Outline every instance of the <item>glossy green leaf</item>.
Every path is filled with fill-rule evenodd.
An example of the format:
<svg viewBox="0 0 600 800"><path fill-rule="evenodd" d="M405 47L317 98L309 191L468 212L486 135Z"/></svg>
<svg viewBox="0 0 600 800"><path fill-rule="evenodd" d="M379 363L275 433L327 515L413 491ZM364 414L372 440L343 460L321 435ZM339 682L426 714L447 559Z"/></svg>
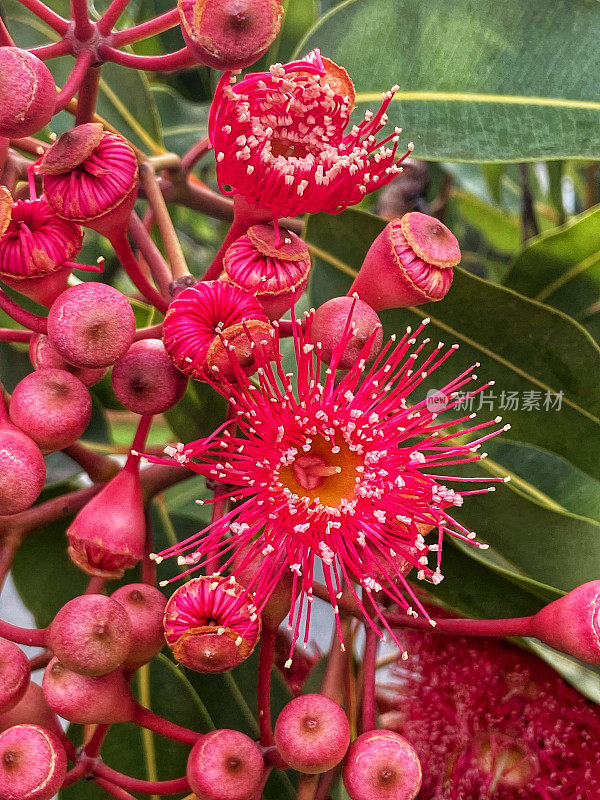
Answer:
<svg viewBox="0 0 600 800"><path fill-rule="evenodd" d="M455 0L450 6L443 0L348 0L321 19L298 47L296 56L316 47L347 68L356 84L360 111L378 105L382 93L396 83L401 87L390 107L390 122L404 127L406 139L415 141L415 155L425 159L458 161L515 161L580 157L597 158L600 141L600 106L595 79L600 69L600 54L595 44L595 33L600 25L600 5L582 0L506 0L500 4L492 0Z"/></svg>
<svg viewBox="0 0 600 800"><path fill-rule="evenodd" d="M172 431L182 441L186 443L209 435L219 423L225 420L226 402L215 390L206 383L190 380L185 394L175 407L166 412L165 416Z"/></svg>
<svg viewBox="0 0 600 800"><path fill-rule="evenodd" d="M152 95L160 116L165 147L172 152L182 155L207 134L208 106L187 101L169 86L154 83L151 88Z"/></svg>
<svg viewBox="0 0 600 800"><path fill-rule="evenodd" d="M278 62L286 62L290 60L295 49L318 18L318 0L281 0L284 12L280 33L275 41L265 56L263 60L266 66Z"/></svg>
<svg viewBox="0 0 600 800"><path fill-rule="evenodd" d="M426 334L434 340L460 344L460 348L435 375L431 387L436 389L475 362L481 362L480 379L495 378L495 386L475 401L471 409L488 417L503 413L512 426L512 438L536 445L562 456L591 476L600 477L600 466L596 454L600 445L600 350L583 328L564 314L509 290L455 269L454 284L444 301L416 308L396 309L381 313L388 332L403 330L408 324L414 327L426 317L432 318ZM317 305L333 296L345 293L370 244L383 227L383 221L358 211L348 211L335 217L320 215L310 217L306 230L307 240L317 260L311 283L312 302ZM510 411L509 392L517 392L520 408ZM549 410L543 409L546 400Z"/></svg>

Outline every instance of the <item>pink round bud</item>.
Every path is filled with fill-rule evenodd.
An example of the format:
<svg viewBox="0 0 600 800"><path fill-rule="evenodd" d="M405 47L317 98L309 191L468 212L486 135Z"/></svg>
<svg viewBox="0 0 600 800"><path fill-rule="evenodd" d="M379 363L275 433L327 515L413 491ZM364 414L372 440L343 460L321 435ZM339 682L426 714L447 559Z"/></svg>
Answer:
<svg viewBox="0 0 600 800"><path fill-rule="evenodd" d="M349 293L355 293L376 310L415 305L441 300L447 293L453 280L453 267L459 263L461 257L459 245L455 237L445 225L435 218L419 212L410 212L398 220L391 221L373 242Z"/></svg>
<svg viewBox="0 0 600 800"><path fill-rule="evenodd" d="M117 134L105 132L99 123L87 123L66 131L46 152L38 169L43 175L44 192L49 204L59 216L86 226L107 236L122 230L128 221L137 196L138 178L138 166L135 152L124 138Z"/></svg>
<svg viewBox="0 0 600 800"><path fill-rule="evenodd" d="M26 693L30 680L30 668L28 659L22 649L15 644L0 638L0 714L7 712L19 703Z"/></svg>
<svg viewBox="0 0 600 800"><path fill-rule="evenodd" d="M15 388L10 401L9 410L11 421L32 438L44 453L60 450L73 444L83 433L90 422L92 411L92 401L88 390L80 380L69 372L59 369L47 369L32 372L20 381Z"/></svg>
<svg viewBox="0 0 600 800"><path fill-rule="evenodd" d="M55 734L37 725L21 724L8 729L0 733L0 797L4 800L49 800L59 791L67 771L67 760L65 750Z"/></svg>
<svg viewBox="0 0 600 800"><path fill-rule="evenodd" d="M383 329L377 313L365 302L355 297L336 297L326 302L315 311L311 326L311 338L314 343L320 343L322 359L325 363L330 364L335 361L336 367L342 369L350 369L360 357L368 362L373 360L381 349L383 338ZM365 353L366 342L371 342L370 348ZM342 341L346 345L341 352Z"/></svg>
<svg viewBox="0 0 600 800"><path fill-rule="evenodd" d="M127 352L133 341L136 327L135 317L129 301L120 291L106 284L95 282L86 282L71 287L61 294L50 309L48 317L48 335L53 345L65 360L79 367L107 367Z"/></svg>
<svg viewBox="0 0 600 800"><path fill-rule="evenodd" d="M177 0L181 22L181 31L190 51L199 62L220 70L242 69L256 62L267 50L279 32L283 11L280 0Z"/></svg>
<svg viewBox="0 0 600 800"><path fill-rule="evenodd" d="M128 615L123 607L115 600L100 594L90 594L76 597L64 605L56 615L48 630L48 644L62 665L75 672L85 675L104 675L114 670L124 662L129 652L133 637L132 625Z"/></svg>
<svg viewBox="0 0 600 800"><path fill-rule="evenodd" d="M16 514L28 508L38 497L45 483L46 469L43 455L34 441L9 421L1 418L0 413L0 516Z"/></svg>
<svg viewBox="0 0 600 800"><path fill-rule="evenodd" d="M39 58L25 50L15 47L3 46L0 50L0 137L5 137L9 139L25 137L35 133L49 123L55 111L57 90L50 70Z"/></svg>
<svg viewBox="0 0 600 800"><path fill-rule="evenodd" d="M73 373L87 388L97 383L106 375L108 368L82 368L69 364L60 354L46 334L34 334L30 340L29 349L29 355L32 365L36 370L53 369L63 370Z"/></svg>
<svg viewBox="0 0 600 800"><path fill-rule="evenodd" d="M146 523L137 461L125 467L95 496L81 509L67 530L69 545L68 552L73 562L88 574L111 579L122 577L125 570L134 566L143 558L146 534Z"/></svg>
<svg viewBox="0 0 600 800"><path fill-rule="evenodd" d="M63 732L56 715L49 707L45 699L41 686L34 682L30 681L22 698L13 708L0 714L0 732L15 725L29 723L41 726L60 736Z"/></svg>
<svg viewBox="0 0 600 800"><path fill-rule="evenodd" d="M123 607L129 618L132 628L132 639L130 648L122 667L128 669L136 669L149 661L162 650L165 643L163 620L167 599L159 590L152 586L146 584L136 583L120 587L110 596Z"/></svg>
<svg viewBox="0 0 600 800"><path fill-rule="evenodd" d="M311 266L311 260L307 245L294 233L284 230L280 231L281 240L278 246L273 226L262 224L249 227L247 234L234 241L226 252L223 261L225 273L229 282L256 296L270 320L278 319L289 310L306 288Z"/></svg>
<svg viewBox="0 0 600 800"><path fill-rule="evenodd" d="M351 800L414 800L420 790L422 779L422 772L420 762L415 750L409 742L397 733L385 730L375 730L363 734L356 739L349 748L343 767L343 781Z"/></svg>
<svg viewBox="0 0 600 800"><path fill-rule="evenodd" d="M192 790L198 800L253 800L259 792L262 784L265 766L261 752L257 744L244 734L235 730L222 729L213 731L201 737L191 750L187 766L187 776Z"/></svg>
<svg viewBox="0 0 600 800"><path fill-rule="evenodd" d="M225 352L228 370L233 360L226 355L224 342L229 334L233 336L235 350L241 354L242 368L246 376L255 371L258 366L253 357L245 358L245 350L251 352L255 345L250 343L260 331L268 330L268 320L262 307L254 296L231 284L219 281L205 281L185 289L171 302L163 323L163 340L167 353L177 368L182 372L200 381L209 376L214 380L219 378L219 373L211 370L207 359L212 343L218 341L211 353L212 366L223 367L223 359L219 357Z"/></svg>
<svg viewBox="0 0 600 800"><path fill-rule="evenodd" d="M261 621L255 607L249 599L245 590L231 578L215 575L195 578L178 588L168 600L164 617L164 627L166 639L177 661L189 668L201 672L217 673L227 671L238 665L252 653L260 637Z"/></svg>
<svg viewBox="0 0 600 800"><path fill-rule="evenodd" d="M142 415L153 415L162 413L176 404L186 391L187 380L173 364L160 340L154 339L144 339L133 343L126 354L115 362L112 374L112 385L118 400L129 410Z"/></svg>
<svg viewBox="0 0 600 800"><path fill-rule="evenodd" d="M62 718L78 724L110 724L132 720L135 712L135 705L121 669L101 676L82 675L70 670L59 662L57 658L52 658L45 671L42 686L45 698L51 709Z"/></svg>
<svg viewBox="0 0 600 800"><path fill-rule="evenodd" d="M539 611L533 618L531 634L550 646L595 666L600 666L600 579L581 585L564 596L552 602Z"/></svg>
<svg viewBox="0 0 600 800"><path fill-rule="evenodd" d="M350 727L345 713L341 707L331 699L319 694L306 694L294 699L287 704L278 717L274 732L275 741L281 756L286 763L294 769L307 774L318 774L333 768L343 759L350 742Z"/></svg>

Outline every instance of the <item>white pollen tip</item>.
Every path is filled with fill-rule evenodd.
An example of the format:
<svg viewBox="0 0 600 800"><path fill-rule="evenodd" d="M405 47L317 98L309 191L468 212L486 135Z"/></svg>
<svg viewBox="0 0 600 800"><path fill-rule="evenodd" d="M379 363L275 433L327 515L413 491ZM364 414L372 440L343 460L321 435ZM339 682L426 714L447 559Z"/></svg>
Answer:
<svg viewBox="0 0 600 800"><path fill-rule="evenodd" d="M502 416L498 416L494 418L494 423L498 424L499 423L502 421Z"/></svg>
<svg viewBox="0 0 600 800"><path fill-rule="evenodd" d="M162 580L164 581L160 581L159 584L160 587L166 587L168 584L169 583L168 580Z"/></svg>
<svg viewBox="0 0 600 800"><path fill-rule="evenodd" d="M511 476L506 476L503 478L503 482L507 483L511 481Z"/></svg>
<svg viewBox="0 0 600 800"><path fill-rule="evenodd" d="M428 620L428 621L432 628L434 628L437 626L437 622L435 620L431 619Z"/></svg>
<svg viewBox="0 0 600 800"><path fill-rule="evenodd" d="M291 658L286 661L284 667L286 668L284 669L289 669L292 665L292 660Z"/></svg>
<svg viewBox="0 0 600 800"><path fill-rule="evenodd" d="M505 424L507 425L503 426L502 430L506 431L510 430L512 426L509 424Z"/></svg>

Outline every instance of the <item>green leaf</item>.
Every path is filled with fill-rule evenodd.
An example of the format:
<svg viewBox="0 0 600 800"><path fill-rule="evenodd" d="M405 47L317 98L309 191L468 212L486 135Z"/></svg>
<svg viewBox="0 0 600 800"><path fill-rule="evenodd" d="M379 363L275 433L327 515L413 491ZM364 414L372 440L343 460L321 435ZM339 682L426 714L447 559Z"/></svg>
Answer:
<svg viewBox="0 0 600 800"><path fill-rule="evenodd" d="M500 4L492 0L456 0L450 5L444 0L348 0L320 19L295 52L300 56L315 47L348 69L357 88L360 113L379 104L382 92L399 83L400 89L389 109L391 125L401 125L416 145L415 156L426 159L456 161L514 161L567 158L597 158L600 144L600 106L595 78L600 70L600 53L595 45L595 33L600 26L600 5L582 0L506 0Z"/></svg>
<svg viewBox="0 0 600 800"><path fill-rule="evenodd" d="M190 380L185 394L175 407L165 413L166 419L174 434L182 441L187 443L193 440L205 437L212 433L216 425L225 420L226 400L206 383Z"/></svg>
<svg viewBox="0 0 600 800"><path fill-rule="evenodd" d="M506 284L517 291L567 313L576 318L584 317L589 308L600 301L600 205L595 207L573 218L566 224L531 240L513 261Z"/></svg>
<svg viewBox="0 0 600 800"><path fill-rule="evenodd" d="M451 290L443 301L417 308L395 309L382 313L382 319L390 332L403 330L408 324L414 327L426 317L432 318L427 331L432 340L460 344L460 348L434 376L436 389L475 362L482 361L481 380L495 378L496 386L472 406L473 411L502 413L508 403L508 392L517 392L521 402L518 409L506 412L513 429L511 436L560 455L591 476L600 478L600 464L596 456L600 441L600 350L587 333L569 317L540 303L532 301L509 289L486 282L457 268ZM317 261L311 280L311 297L317 306L334 295L345 294L370 244L383 227L382 220L359 211L347 211L337 216L316 215L309 218L305 236ZM560 409L544 411L545 397L553 399L563 391ZM527 410L523 407L523 397L539 401L539 409Z"/></svg>
<svg viewBox="0 0 600 800"><path fill-rule="evenodd" d="M318 15L318 0L282 0L284 12L281 29L277 38L263 59L266 66L278 62L284 63L290 60L300 40L304 37L316 20Z"/></svg>
<svg viewBox="0 0 600 800"><path fill-rule="evenodd" d="M208 105L193 103L186 100L171 87L159 84L152 84L151 92L160 116L165 146L172 152L182 155L207 134Z"/></svg>
<svg viewBox="0 0 600 800"><path fill-rule="evenodd" d="M150 732L128 723L111 726L100 754L107 765L127 775L148 780L167 780L184 776L190 747ZM162 654L136 673L132 687L135 695L141 703L156 713L181 725L202 732L208 732L215 727L201 701L181 670ZM93 783L81 781L60 792L60 800L104 800L107 794ZM77 735L79 726L71 726L68 733Z"/></svg>
<svg viewBox="0 0 600 800"><path fill-rule="evenodd" d="M456 209L466 221L478 229L494 249L500 253L512 254L519 246L521 242L521 227L519 218L515 215L509 214L496 206L486 203L473 194L458 189L454 189L451 196L453 201L456 205Z"/></svg>

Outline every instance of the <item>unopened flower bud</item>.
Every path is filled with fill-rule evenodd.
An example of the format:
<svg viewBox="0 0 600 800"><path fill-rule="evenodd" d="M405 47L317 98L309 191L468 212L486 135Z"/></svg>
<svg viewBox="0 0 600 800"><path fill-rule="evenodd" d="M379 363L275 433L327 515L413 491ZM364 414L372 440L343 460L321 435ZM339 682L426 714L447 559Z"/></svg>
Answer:
<svg viewBox="0 0 600 800"><path fill-rule="evenodd" d="M245 590L231 578L213 575L192 579L175 591L167 603L164 619L165 636L177 661L193 670L214 673L228 671L246 659L253 651L260 637L261 621L253 605L246 596Z"/></svg>
<svg viewBox="0 0 600 800"><path fill-rule="evenodd" d="M290 231L280 230L280 243L276 245L276 236L273 226L262 224L249 227L247 234L234 241L226 252L223 261L225 273L229 282L255 295L260 302L270 320L278 319L288 311L306 288L311 265L311 260L307 245L297 236Z"/></svg>
<svg viewBox="0 0 600 800"><path fill-rule="evenodd" d="M117 399L129 410L142 415L154 415L162 413L176 404L186 391L187 379L173 364L166 351L162 341L155 339L143 339L132 344L127 353L115 362L112 373L112 384Z"/></svg>
<svg viewBox="0 0 600 800"><path fill-rule="evenodd" d="M357 293L359 297L377 310L415 305L441 300L447 293L453 280L453 267L459 263L461 257L459 245L455 237L445 225L435 218L419 212L411 212L396 220L391 221L373 242L349 293Z"/></svg>
<svg viewBox="0 0 600 800"><path fill-rule="evenodd" d="M61 786L67 771L67 760L65 750L55 734L39 726L28 724L14 726L0 733L0 797L4 800L50 800Z"/></svg>
<svg viewBox="0 0 600 800"><path fill-rule="evenodd" d="M108 237L126 225L136 200L138 183L138 167L136 155L125 139L117 134L105 132L99 123L85 123L66 132L47 150L39 167L39 172L43 174L44 192L49 204L59 216L86 226Z"/></svg>
<svg viewBox="0 0 600 800"><path fill-rule="evenodd" d="M5 137L10 139L28 136L38 131L50 122L55 110L57 92L55 83L49 68L36 56L22 48L3 46L0 50L0 137Z"/></svg>
<svg viewBox="0 0 600 800"><path fill-rule="evenodd" d="M62 665L75 672L85 675L103 675L113 671L123 663L129 652L133 636L132 624L124 608L114 599L98 594L87 594L76 597L64 605L56 615L48 630L48 644Z"/></svg>
<svg viewBox="0 0 600 800"><path fill-rule="evenodd" d="M278 717L274 732L275 741L282 759L294 769L307 774L318 774L333 768L343 759L350 742L350 727L345 712L337 703L327 697L317 694L307 694L294 699L287 704Z"/></svg>
<svg viewBox="0 0 600 800"><path fill-rule="evenodd" d="M102 676L88 676L73 672L59 662L57 658L52 658L45 671L42 685L45 698L49 706L61 717L71 722L82 724L109 724L133 720L135 711L134 703L122 670L117 670Z"/></svg>
<svg viewBox="0 0 600 800"><path fill-rule="evenodd" d="M380 350L383 342L383 329L377 313L365 302L355 297L336 297L326 302L316 310L311 325L311 340L321 345L321 357L326 364L334 363L336 368L349 369L361 357L367 362L372 361ZM370 348L365 352L367 341L371 342ZM343 350L340 344L344 342Z"/></svg>
<svg viewBox="0 0 600 800"><path fill-rule="evenodd" d="M38 497L45 483L46 469L43 455L34 441L6 418L3 418L3 405L0 412L0 516L16 514L30 507ZM2 401L0 396L0 406Z"/></svg>
<svg viewBox="0 0 600 800"><path fill-rule="evenodd" d="M600 579L581 585L564 596L548 604L535 615L532 622L532 634L548 645L595 666L600 666Z"/></svg>
<svg viewBox="0 0 600 800"><path fill-rule="evenodd" d="M26 723L38 725L60 736L62 733L62 729L55 713L51 710L46 701L41 687L36 682L30 681L22 698L13 708L0 714L0 731L3 731L15 725Z"/></svg>
<svg viewBox="0 0 600 800"><path fill-rule="evenodd" d="M22 649L15 644L0 638L0 713L4 713L16 706L26 693L30 680L30 668L28 659Z"/></svg>
<svg viewBox="0 0 600 800"><path fill-rule="evenodd" d="M107 367L92 368L78 367L68 363L60 354L46 334L33 334L29 344L29 355L31 363L35 370L53 369L64 370L72 373L87 387L94 385L100 381L108 371Z"/></svg>
<svg viewBox="0 0 600 800"><path fill-rule="evenodd" d="M123 607L129 618L132 626L132 640L127 657L123 664L124 668L135 669L149 661L160 652L165 643L163 621L166 603L166 597L157 589L151 585L135 583L120 587L110 596Z"/></svg>
<svg viewBox="0 0 600 800"><path fill-rule="evenodd" d="M267 50L279 32L283 11L280 0L178 0L182 34L190 51L199 62L220 70L241 69L255 63Z"/></svg>
<svg viewBox="0 0 600 800"><path fill-rule="evenodd" d="M348 750L343 769L343 781L351 800L414 800L421 786L422 774L420 762L416 752L408 741L395 732L383 730L376 730L362 734L354 741Z"/></svg>
<svg viewBox="0 0 600 800"><path fill-rule="evenodd" d="M257 744L246 735L236 730L223 729L213 731L201 737L191 750L187 765L187 776L192 790L198 800L253 800L260 791L265 768L262 754Z"/></svg>

